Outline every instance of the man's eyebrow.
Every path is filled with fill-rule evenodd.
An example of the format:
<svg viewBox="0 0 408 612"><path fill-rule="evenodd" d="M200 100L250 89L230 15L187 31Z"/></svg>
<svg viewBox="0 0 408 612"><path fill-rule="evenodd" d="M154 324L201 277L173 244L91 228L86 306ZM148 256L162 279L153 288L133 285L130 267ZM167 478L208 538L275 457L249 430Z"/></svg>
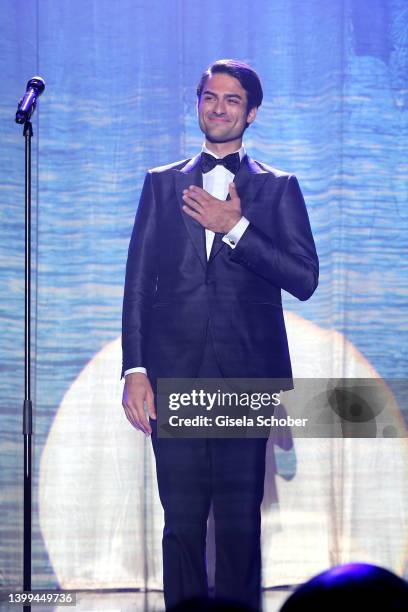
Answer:
<svg viewBox="0 0 408 612"><path fill-rule="evenodd" d="M243 99L242 96L236 93L226 93L225 96L230 98L233 97L241 100ZM217 97L219 95L209 90L204 90L203 93L203 95L207 94L212 95Z"/></svg>

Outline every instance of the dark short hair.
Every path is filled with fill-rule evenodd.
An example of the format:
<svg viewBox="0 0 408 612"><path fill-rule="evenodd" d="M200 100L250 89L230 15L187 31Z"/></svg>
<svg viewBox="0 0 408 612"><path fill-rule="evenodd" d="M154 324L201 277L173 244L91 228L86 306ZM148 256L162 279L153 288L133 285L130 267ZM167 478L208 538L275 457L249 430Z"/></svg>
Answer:
<svg viewBox="0 0 408 612"><path fill-rule="evenodd" d="M237 60L229 59L220 59L211 64L202 75L197 87L197 96L199 101L203 88L208 77L217 73L225 73L237 79L247 94L247 113L253 108L261 105L263 97L263 92L261 83L258 75L252 67L245 63Z"/></svg>

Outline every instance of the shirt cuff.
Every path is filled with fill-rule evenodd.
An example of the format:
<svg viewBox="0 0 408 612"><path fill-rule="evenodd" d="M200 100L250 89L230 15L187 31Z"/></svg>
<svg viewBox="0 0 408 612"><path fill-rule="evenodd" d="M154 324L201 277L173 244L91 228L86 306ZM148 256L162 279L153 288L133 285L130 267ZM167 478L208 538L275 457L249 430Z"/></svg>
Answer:
<svg viewBox="0 0 408 612"><path fill-rule="evenodd" d="M236 224L228 233L223 236L222 241L229 245L233 250L236 246L250 223L248 219L243 216Z"/></svg>
<svg viewBox="0 0 408 612"><path fill-rule="evenodd" d="M147 375L147 369L143 367L137 367L128 369L124 372L124 376L125 376L131 373L138 372Z"/></svg>

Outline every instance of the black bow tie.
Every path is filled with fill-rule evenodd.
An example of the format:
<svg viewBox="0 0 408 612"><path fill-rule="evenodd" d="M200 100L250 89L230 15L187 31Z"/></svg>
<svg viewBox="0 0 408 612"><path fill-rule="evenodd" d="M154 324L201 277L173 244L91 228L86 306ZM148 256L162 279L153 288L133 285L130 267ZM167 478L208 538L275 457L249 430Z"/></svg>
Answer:
<svg viewBox="0 0 408 612"><path fill-rule="evenodd" d="M205 152L202 152L200 162L201 169L204 174L210 171L217 165L222 165L233 174L235 175L238 171L241 163L239 153L230 154L224 157L225 158L218 159L209 154Z"/></svg>

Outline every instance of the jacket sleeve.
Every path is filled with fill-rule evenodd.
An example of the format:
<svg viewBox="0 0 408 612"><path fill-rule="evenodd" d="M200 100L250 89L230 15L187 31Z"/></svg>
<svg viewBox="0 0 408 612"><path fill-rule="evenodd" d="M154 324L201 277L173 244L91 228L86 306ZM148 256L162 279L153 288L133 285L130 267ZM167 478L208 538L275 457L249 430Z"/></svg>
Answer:
<svg viewBox="0 0 408 612"><path fill-rule="evenodd" d="M149 172L145 178L129 246L126 268L122 318L122 377L125 370L135 367L146 366L146 344L149 331L152 305L157 283L157 248L156 225L156 203L153 188L153 175Z"/></svg>
<svg viewBox="0 0 408 612"><path fill-rule="evenodd" d="M231 255L231 259L245 266L275 285L289 292L300 300L307 300L314 292L318 284L319 264L305 203L297 180L295 176L288 176L278 205L276 226L270 236L254 224L250 223Z"/></svg>

